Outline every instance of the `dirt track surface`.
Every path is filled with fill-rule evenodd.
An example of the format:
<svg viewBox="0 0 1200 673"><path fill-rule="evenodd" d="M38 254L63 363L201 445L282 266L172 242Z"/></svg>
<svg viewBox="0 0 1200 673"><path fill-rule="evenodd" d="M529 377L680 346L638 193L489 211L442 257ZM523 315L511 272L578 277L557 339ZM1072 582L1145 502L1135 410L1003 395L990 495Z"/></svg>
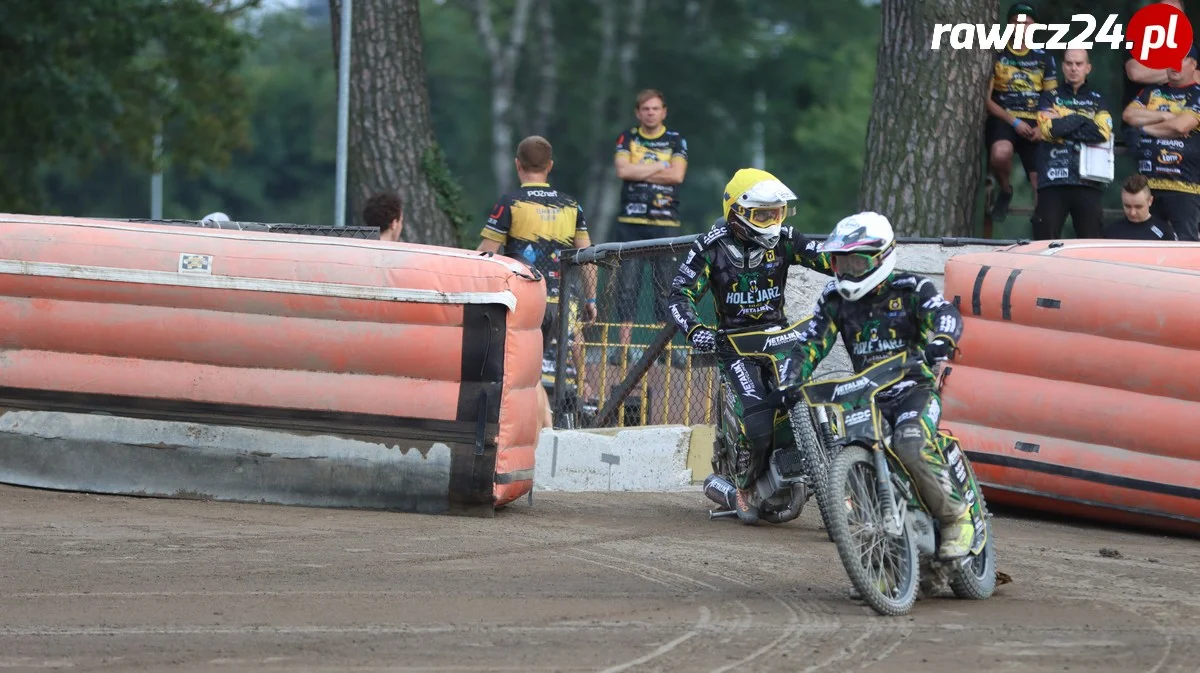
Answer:
<svg viewBox="0 0 1200 673"><path fill-rule="evenodd" d="M999 515L994 519L1002 570L1014 578L986 603L943 597L920 601L910 617L884 619L846 597L849 584L811 504L799 520L783 526L746 527L730 520L709 521L703 495L536 493L532 506L523 498L492 520L100 496L0 487L0 669L522 671L1150 671L1200 671L1200 541ZM1099 555L1101 547L1119 550L1119 559Z"/></svg>

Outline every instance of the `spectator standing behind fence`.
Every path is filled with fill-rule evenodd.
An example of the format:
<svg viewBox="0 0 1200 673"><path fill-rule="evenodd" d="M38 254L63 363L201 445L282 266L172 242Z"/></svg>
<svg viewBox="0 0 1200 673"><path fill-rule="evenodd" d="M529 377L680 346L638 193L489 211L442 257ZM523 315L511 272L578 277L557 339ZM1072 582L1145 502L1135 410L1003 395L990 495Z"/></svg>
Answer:
<svg viewBox="0 0 1200 673"><path fill-rule="evenodd" d="M1123 111L1123 118L1126 122L1139 127L1142 132L1137 152L1139 173L1147 177L1153 195L1152 212L1171 224L1180 240L1200 241L1200 131L1200 86L1195 82L1196 50L1193 46L1181 63L1180 70L1168 70L1168 83L1144 87Z"/></svg>
<svg viewBox="0 0 1200 673"><path fill-rule="evenodd" d="M517 190L501 196L495 203L481 231L482 240L477 249L523 260L546 277L547 303L541 326L544 353L558 334L560 300L568 301L569 331L574 332L580 304L573 288L562 286L559 271L558 250L569 247L584 248L591 245L582 208L574 198L550 186L548 177L554 165L552 145L542 136L530 136L519 142L515 164L521 186ZM584 265L581 269L583 285L583 320L588 323L596 317L595 265ZM544 405L542 427L550 427L550 411L544 388L539 385L539 402ZM579 345L576 339L575 362L580 362Z"/></svg>
<svg viewBox="0 0 1200 673"><path fill-rule="evenodd" d="M1087 50L1066 50L1063 55L1064 84L1041 94L1038 112L1038 126L1042 138L1037 151L1037 170L1039 177L1037 205L1032 219L1034 240L1043 240L1060 237L1067 215L1071 217L1077 238L1101 238L1103 225L1103 207L1101 201L1105 183L1081 178L1080 173L1081 144L1105 143L1112 137L1112 119L1106 102L1101 94L1090 86L1087 77L1092 70Z"/></svg>
<svg viewBox="0 0 1200 673"><path fill-rule="evenodd" d="M1044 49L1013 50L1011 44L994 55L993 77L986 105L988 114L985 130L985 142L989 149L989 166L1000 188L992 210L992 218L999 223L1006 219L1013 192L1010 178L1014 151L1020 158L1022 167L1033 190L1035 208L1037 203L1037 147L1041 137L1037 127L1037 112L1041 94L1057 87L1057 69L1053 56ZM1027 2L1017 2L1010 7L1007 14L1009 23L1033 23L1037 20L1033 7Z"/></svg>
<svg viewBox="0 0 1200 673"><path fill-rule="evenodd" d="M363 219L366 226L380 229L379 240L395 242L399 240L403 223L403 214L402 199L394 192L380 192L371 196L364 206L362 213Z"/></svg>
<svg viewBox="0 0 1200 673"><path fill-rule="evenodd" d="M668 129L663 123L668 113L663 94L654 88L640 91L636 99L635 112L639 125L622 132L617 139L614 161L616 176L623 181L616 234L619 242L631 242L649 239L678 236L681 224L678 211L678 188L685 178L688 158L686 139L677 131ZM630 342L633 320L641 297L643 269L648 264L652 271L652 300L656 322L666 322L665 297L677 266L675 256L657 255L650 258L629 258L622 264L618 273L618 294L615 299L617 318L621 322L620 343L627 346ZM619 352L612 352L608 360L612 364L619 364ZM640 355L640 348L632 357L635 361Z"/></svg>
<svg viewBox="0 0 1200 673"><path fill-rule="evenodd" d="M1146 177L1142 175L1130 175L1122 185L1122 205L1125 217L1109 224L1105 230L1104 237L1110 239L1157 240L1178 240L1175 232L1170 223L1150 213L1153 196Z"/></svg>
<svg viewBox="0 0 1200 673"><path fill-rule="evenodd" d="M1148 85L1167 84L1168 69L1152 69L1143 65L1136 60L1131 50L1125 50L1125 57L1123 79L1124 83L1121 102L1122 110L1137 97L1140 90ZM1137 150L1141 134L1138 126L1125 122L1122 118L1122 135L1126 144L1128 155L1136 171L1138 160ZM1184 11L1183 3L1179 0L1144 0L1136 6L1135 12L1146 6L1160 2Z"/></svg>

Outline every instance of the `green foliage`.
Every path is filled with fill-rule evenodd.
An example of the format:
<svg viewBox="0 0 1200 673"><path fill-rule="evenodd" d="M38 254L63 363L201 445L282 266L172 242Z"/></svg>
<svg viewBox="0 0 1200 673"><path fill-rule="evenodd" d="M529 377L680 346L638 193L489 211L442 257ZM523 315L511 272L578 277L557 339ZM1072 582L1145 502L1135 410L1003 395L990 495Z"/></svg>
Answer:
<svg viewBox="0 0 1200 673"><path fill-rule="evenodd" d="M164 217L195 218L218 209L239 220L331 224L334 206L333 178L336 158L336 73L332 66L329 25L311 22L296 12L269 13L249 36L256 39L237 72L248 92L244 103L249 110L249 142L231 154L227 168L215 168L195 173L178 164L169 165L164 176ZM149 169L112 156L87 175L77 176L73 161L55 164L43 171L43 181L55 207L70 214L123 217L149 217Z"/></svg>
<svg viewBox="0 0 1200 673"><path fill-rule="evenodd" d="M807 231L828 231L834 218L855 205L873 82L880 9L855 1L815 4L776 0L650 0L629 87L622 85L617 61L612 62L604 121L597 130L591 112L601 84L596 75L601 56L601 12L598 2L550 2L556 28L558 89L555 112L545 133L556 149L552 184L578 198L585 198L592 164L597 160L609 177L616 135L636 122L632 110L635 93L646 86L664 90L669 104L668 125L687 135L691 160L680 194L685 234L705 230L720 213L720 191L737 168L753 165L759 125L765 165L800 194L796 216L788 221ZM236 219L329 224L333 209L336 133L336 81L329 24L293 11L267 14L248 36L252 43L241 66L227 74L244 82L249 145L232 152L228 163L191 174L173 156L164 179L164 216L194 218L219 209ZM490 65L465 1L421 0L423 44L438 149L426 156L426 168L465 248L478 244L478 231L497 195L491 165ZM42 179L57 209L74 214L145 218L149 213L149 169L107 152L95 172L77 177L77 162L64 160L43 170ZM517 76L515 141L532 131L544 52L537 24L532 22ZM493 0L493 15L505 44L512 0ZM178 155L180 138L167 138L163 147ZM623 21L616 29L619 41L630 27ZM585 211L594 215L596 205L583 202ZM766 109L755 109L759 91ZM148 148L152 133L138 138Z"/></svg>
<svg viewBox="0 0 1200 673"><path fill-rule="evenodd" d="M828 230L831 214L854 207L870 109L880 9L854 1L813 4L782 0L724 0L716 3L685 0L649 0L631 86L622 86L616 61L609 75L611 98L603 102L612 120L595 133L590 112L600 86L596 71L601 58L601 13L594 2L552 2L557 27L559 84L557 111L546 134L555 146L556 161L551 180L559 188L583 199L592 160L599 158L608 171L617 134L637 123L632 111L635 92L646 87L662 89L668 100L667 126L681 131L689 141L689 170L679 195L685 234L705 230L720 213L720 191L736 169L753 164L756 122L761 122L766 169L775 172L801 196L793 223L808 231ZM467 3L422 1L425 47L436 133L464 190L466 208L481 222L496 195L491 172L489 60L475 36ZM530 111L517 114L518 120L531 118L540 83L538 69L544 57L537 33L532 30L519 66L515 106ZM511 15L512 0L493 0L495 17ZM767 100L765 112L755 112L755 98L760 90ZM623 22L617 29L619 41L630 27ZM517 139L532 130L518 123Z"/></svg>
<svg viewBox="0 0 1200 673"><path fill-rule="evenodd" d="M875 79L880 17L877 8L846 2L808 17L809 30L798 32L789 42L787 61L795 71L792 85L794 92L794 145L780 158L781 173L796 175L794 188L800 197L794 222L803 231L828 234L837 220L856 209ZM850 39L837 27L846 25L871 27Z"/></svg>
<svg viewBox="0 0 1200 673"><path fill-rule="evenodd" d="M37 168L49 162L62 161L61 166L78 173L118 158L132 166L149 168L153 157L153 137L160 129L170 150L164 158L189 169L222 164L245 140L245 89L235 70L249 38L232 26L234 12L224 3L211 4L200 0L43 0L0 4L0 107L0 146L5 148L0 167L0 209L34 210L45 206Z"/></svg>
<svg viewBox="0 0 1200 673"><path fill-rule="evenodd" d="M446 213L455 229L456 236L463 247L473 247L472 242L476 233L471 227L472 219L463 204L462 190L452 174L441 146L434 142L422 155L422 168L435 192L437 205L439 209Z"/></svg>

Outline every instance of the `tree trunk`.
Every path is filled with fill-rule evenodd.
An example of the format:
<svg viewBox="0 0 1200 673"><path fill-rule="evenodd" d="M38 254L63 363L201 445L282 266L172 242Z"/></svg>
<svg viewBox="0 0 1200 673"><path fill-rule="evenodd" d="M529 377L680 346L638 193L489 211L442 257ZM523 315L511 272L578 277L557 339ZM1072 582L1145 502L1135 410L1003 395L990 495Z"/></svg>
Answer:
<svg viewBox="0 0 1200 673"><path fill-rule="evenodd" d="M541 41L540 89L531 132L536 135L547 136L549 132L550 122L554 117L556 111L558 76L558 53L552 0L543 0L538 13L538 29Z"/></svg>
<svg viewBox="0 0 1200 673"><path fill-rule="evenodd" d="M619 23L615 17L617 13L613 3L600 0L602 12L602 42L601 57L597 72L597 85L593 90L597 92L592 111L593 128L612 129L623 120L630 126L637 121L632 116L633 74L638 58L642 19L646 9L646 0L632 0L628 13ZM583 207L590 209L593 215L589 218L589 230L593 232L592 241L607 242L618 213L622 182L616 177L612 162L615 135L609 129L602 154L593 159L587 192L589 196ZM610 119L608 100L611 86L608 82L612 61L616 58L622 93L617 104L621 120ZM628 31L620 45L616 44L616 24L624 24Z"/></svg>
<svg viewBox="0 0 1200 673"><path fill-rule="evenodd" d="M404 201L403 241L456 247L458 239L451 219L438 199L451 183L443 162L439 162L429 103L418 0L354 0L352 6L348 164L350 185L347 191L353 206L351 221L361 222L361 209L369 195L381 191L396 191ZM330 0L335 66L339 58L341 0Z"/></svg>
<svg viewBox="0 0 1200 673"><path fill-rule="evenodd" d="M492 19L490 0L475 0L473 10L477 33L484 44L490 58L492 92L491 101L493 150L492 155L492 165L498 193L506 193L514 187L515 180L513 160L516 148L513 141L515 84L521 51L526 40L528 19L532 8L533 0L516 0L507 44L502 47Z"/></svg>
<svg viewBox="0 0 1200 673"><path fill-rule="evenodd" d="M592 242L607 242L608 228L600 214L598 206L607 180L617 179L613 173L612 162L614 140L608 127L610 114L611 74L617 47L617 11L615 3L597 0L601 11L600 30L600 51L595 78L592 85L589 112L590 131L589 137L602 144L602 150L599 155L593 154L588 170L583 206L589 214L587 218Z"/></svg>
<svg viewBox="0 0 1200 673"><path fill-rule="evenodd" d="M879 212L890 218L898 236L973 236L976 199L983 176L985 105L992 69L992 52L981 50L930 49L934 22L996 23L997 11L995 0L882 0L882 25L872 111L868 127L865 163L860 184L859 208Z"/></svg>

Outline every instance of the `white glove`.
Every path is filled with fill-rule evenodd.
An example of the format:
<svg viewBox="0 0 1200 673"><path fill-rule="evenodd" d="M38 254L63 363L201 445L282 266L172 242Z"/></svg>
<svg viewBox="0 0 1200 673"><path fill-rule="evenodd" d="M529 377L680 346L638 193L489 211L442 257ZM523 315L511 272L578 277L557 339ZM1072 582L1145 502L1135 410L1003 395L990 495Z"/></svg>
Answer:
<svg viewBox="0 0 1200 673"><path fill-rule="evenodd" d="M713 352L716 348L716 331L710 328L701 326L692 331L689 337L689 341L694 349L700 352Z"/></svg>

